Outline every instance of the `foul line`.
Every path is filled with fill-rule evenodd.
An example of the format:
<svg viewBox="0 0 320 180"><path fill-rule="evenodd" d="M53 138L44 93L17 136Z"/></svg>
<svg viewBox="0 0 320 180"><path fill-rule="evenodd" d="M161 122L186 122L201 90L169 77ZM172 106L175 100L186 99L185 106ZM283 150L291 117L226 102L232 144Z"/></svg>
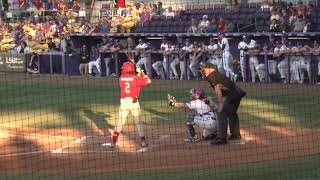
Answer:
<svg viewBox="0 0 320 180"><path fill-rule="evenodd" d="M42 153L49 152L49 150L44 150L46 151L34 151L28 152L18 153L10 154L0 155L0 159L2 157L6 157L19 156L24 155L37 154Z"/></svg>
<svg viewBox="0 0 320 180"><path fill-rule="evenodd" d="M7 130L0 130L0 131L12 134L24 135L31 136L46 137L51 137L65 139L73 139L75 140L80 138L74 137L61 136L51 135L40 134L32 133L28 133L18 132Z"/></svg>

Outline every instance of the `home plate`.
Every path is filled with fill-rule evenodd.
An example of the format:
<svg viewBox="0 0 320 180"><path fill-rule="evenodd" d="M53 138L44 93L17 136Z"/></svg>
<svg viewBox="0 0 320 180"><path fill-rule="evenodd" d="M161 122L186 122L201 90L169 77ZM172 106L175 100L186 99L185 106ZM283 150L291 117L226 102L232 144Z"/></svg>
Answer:
<svg viewBox="0 0 320 180"><path fill-rule="evenodd" d="M147 147L143 147L145 148L141 148L136 151L139 153L145 152L149 149Z"/></svg>
<svg viewBox="0 0 320 180"><path fill-rule="evenodd" d="M62 153L64 148L56 148L58 149L51 150L51 153Z"/></svg>

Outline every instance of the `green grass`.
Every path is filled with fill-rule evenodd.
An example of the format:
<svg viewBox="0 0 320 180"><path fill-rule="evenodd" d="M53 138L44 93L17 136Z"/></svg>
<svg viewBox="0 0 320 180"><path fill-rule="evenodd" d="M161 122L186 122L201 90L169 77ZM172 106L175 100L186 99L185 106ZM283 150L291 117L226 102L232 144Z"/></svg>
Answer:
<svg viewBox="0 0 320 180"><path fill-rule="evenodd" d="M45 180L76 179L84 179L91 180L98 179L127 180L127 179L134 180L165 179L165 180L176 179L194 179L209 180L213 179L224 180L257 180L255 179L264 180L316 180L320 178L320 154L306 157L293 159L287 159L270 161L228 166L209 167L205 168L201 167L197 168L197 167L191 169L157 170L130 171L112 172L114 173L93 172L95 171L87 172L76 172L78 173L70 172L71 173L65 172L63 174L55 172L39 173L16 173L4 172L0 173L1 179L20 180L20 179L27 180L41 179Z"/></svg>
<svg viewBox="0 0 320 180"><path fill-rule="evenodd" d="M0 91L0 118L1 124L13 127L33 127L46 129L49 128L90 128L93 123L114 125L119 105L119 89L116 81L107 83L103 81L94 83L86 81L79 83L70 83L67 81L59 81L54 79L43 82L31 81L5 82L1 82ZM280 89L277 91L263 93L264 89L256 89L253 84L252 87L247 88L248 96L243 100L239 112L242 125L269 125L286 126L309 127L316 128L320 127L319 96L308 94L286 94L287 89ZM142 113L144 120L149 124L153 125L162 124L183 123L186 111L172 108L167 106L166 101L167 93L175 95L179 101L189 101L189 87L179 83L170 85L168 81L167 87L153 85L143 89L140 101L143 110ZM213 91L205 84L207 93ZM129 123L133 121L129 119Z"/></svg>

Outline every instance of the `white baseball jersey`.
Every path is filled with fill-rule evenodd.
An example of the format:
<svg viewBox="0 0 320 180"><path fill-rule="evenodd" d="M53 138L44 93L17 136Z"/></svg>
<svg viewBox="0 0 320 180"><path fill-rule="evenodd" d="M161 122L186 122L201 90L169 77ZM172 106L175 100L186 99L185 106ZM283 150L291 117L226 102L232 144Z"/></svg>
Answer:
<svg viewBox="0 0 320 180"><path fill-rule="evenodd" d="M247 48L247 44L243 41L242 41L238 44L238 48L240 51L240 57L243 57L244 56L244 52L246 52L243 50Z"/></svg>
<svg viewBox="0 0 320 180"><path fill-rule="evenodd" d="M204 21L202 20L199 25L201 27L208 27L210 23L208 20Z"/></svg>
<svg viewBox="0 0 320 180"><path fill-rule="evenodd" d="M168 44L167 43L163 43L160 45L160 49L163 50L167 49L168 48Z"/></svg>
<svg viewBox="0 0 320 180"><path fill-rule="evenodd" d="M193 100L187 103L186 104L189 109L196 110L196 112L200 115L206 114L207 113L211 111L211 109L209 105L207 104L202 100L196 99L198 100Z"/></svg>
<svg viewBox="0 0 320 180"><path fill-rule="evenodd" d="M218 44L213 44L215 45L209 45L207 48L211 50L217 50L218 48Z"/></svg>
<svg viewBox="0 0 320 180"><path fill-rule="evenodd" d="M189 46L185 46L181 49L188 52L192 52L193 46L191 43Z"/></svg>
<svg viewBox="0 0 320 180"><path fill-rule="evenodd" d="M256 48L257 44L255 40L251 40L249 43L248 45L247 43L248 48L251 49Z"/></svg>
<svg viewBox="0 0 320 180"><path fill-rule="evenodd" d="M227 38L223 37L225 38L222 38L221 42L218 42L220 47L222 48L224 44L225 47L223 51L225 53L229 53L230 49L229 43Z"/></svg>
<svg viewBox="0 0 320 180"><path fill-rule="evenodd" d="M142 43L144 44L138 44L136 47L136 49L144 49L144 50L148 48L148 44L146 43ZM146 57L149 55L147 53L143 52L141 52L141 57Z"/></svg>

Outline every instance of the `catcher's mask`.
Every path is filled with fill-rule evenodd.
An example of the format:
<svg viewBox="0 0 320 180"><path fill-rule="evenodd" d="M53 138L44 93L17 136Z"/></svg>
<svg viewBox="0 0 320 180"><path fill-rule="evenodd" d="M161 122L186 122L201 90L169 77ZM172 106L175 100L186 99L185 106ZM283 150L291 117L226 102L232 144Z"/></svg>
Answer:
<svg viewBox="0 0 320 180"><path fill-rule="evenodd" d="M121 68L122 70L122 74L127 74L135 71L135 65L130 61L128 61L124 63Z"/></svg>
<svg viewBox="0 0 320 180"><path fill-rule="evenodd" d="M191 97L193 100L198 99L204 99L205 97L205 93L204 89L198 87L194 87L196 88L192 88L190 91L191 95Z"/></svg>

